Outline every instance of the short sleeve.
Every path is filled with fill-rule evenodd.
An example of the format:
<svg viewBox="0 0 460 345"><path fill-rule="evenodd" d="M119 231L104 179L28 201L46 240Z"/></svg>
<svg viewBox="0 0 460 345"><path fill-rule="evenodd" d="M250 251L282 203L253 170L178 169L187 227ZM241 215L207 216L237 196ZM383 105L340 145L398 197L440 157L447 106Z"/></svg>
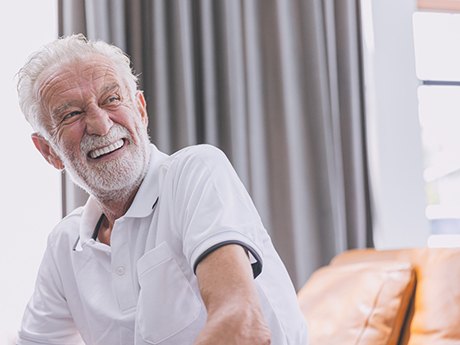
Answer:
<svg viewBox="0 0 460 345"><path fill-rule="evenodd" d="M171 183L173 190L173 207L177 230L183 241L183 251L191 266L195 269L197 264L207 254L220 246L232 243L238 244L246 248L249 254L253 268L254 276L258 275L262 269L263 255L263 242L267 235L257 211L247 191L224 153L215 147L208 145L198 145L188 149L177 156L172 166Z"/></svg>
<svg viewBox="0 0 460 345"><path fill-rule="evenodd" d="M49 243L39 269L34 292L25 310L20 331L18 335L18 345L46 344L53 345L55 344L82 345L83 342L75 326L63 294L62 284L53 257Z"/></svg>

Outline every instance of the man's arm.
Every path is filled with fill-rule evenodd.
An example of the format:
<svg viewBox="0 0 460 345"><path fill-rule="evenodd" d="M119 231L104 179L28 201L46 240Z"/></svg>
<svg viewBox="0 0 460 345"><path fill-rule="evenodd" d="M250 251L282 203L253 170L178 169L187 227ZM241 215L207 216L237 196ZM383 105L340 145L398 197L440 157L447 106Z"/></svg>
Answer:
<svg viewBox="0 0 460 345"><path fill-rule="evenodd" d="M250 263L247 255L241 246L230 244L222 247L211 253L198 264L196 273L202 298L206 306L208 315L206 324L196 340L194 345L213 345L217 344L226 345L234 344L243 345L270 345L270 332L262 313Z"/></svg>

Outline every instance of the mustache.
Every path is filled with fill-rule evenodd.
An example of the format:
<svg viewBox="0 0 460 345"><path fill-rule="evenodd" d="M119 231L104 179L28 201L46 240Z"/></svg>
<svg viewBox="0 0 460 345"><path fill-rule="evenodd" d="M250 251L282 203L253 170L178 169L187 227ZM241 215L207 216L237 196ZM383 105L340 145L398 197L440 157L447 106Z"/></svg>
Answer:
<svg viewBox="0 0 460 345"><path fill-rule="evenodd" d="M128 139L131 143L132 139L128 130L124 127L118 124L114 124L106 135L104 136L93 135L85 134L81 141L80 146L81 151L86 154L92 150L105 146L109 145L120 139Z"/></svg>

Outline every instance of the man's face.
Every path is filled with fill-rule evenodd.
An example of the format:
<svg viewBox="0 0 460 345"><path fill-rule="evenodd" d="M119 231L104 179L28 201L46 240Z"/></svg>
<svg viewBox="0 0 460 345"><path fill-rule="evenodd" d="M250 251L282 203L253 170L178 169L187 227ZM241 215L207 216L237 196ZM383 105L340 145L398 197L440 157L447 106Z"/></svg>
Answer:
<svg viewBox="0 0 460 345"><path fill-rule="evenodd" d="M95 55L84 61L74 62L48 71L40 81L39 93L44 117L43 122L50 135L50 144L75 182L90 193L96 195L108 195L122 191L129 191L138 186L145 174L149 157L149 141L146 129L147 118L143 96L138 93L134 100L118 72L107 58Z"/></svg>

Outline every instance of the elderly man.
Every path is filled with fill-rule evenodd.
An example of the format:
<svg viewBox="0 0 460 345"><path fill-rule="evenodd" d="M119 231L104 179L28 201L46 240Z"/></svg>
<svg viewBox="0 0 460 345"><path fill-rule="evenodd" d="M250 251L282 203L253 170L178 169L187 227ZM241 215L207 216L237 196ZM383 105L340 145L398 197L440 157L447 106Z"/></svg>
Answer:
<svg viewBox="0 0 460 345"><path fill-rule="evenodd" d="M131 71L129 58L118 48L100 41L88 41L81 35L73 35L52 42L36 53L19 72L18 90L21 108L34 130L33 143L47 161L59 170L65 169L76 183L90 194L86 205L75 210L61 221L50 235L32 297L25 311L19 338L19 344L90 344L113 345L144 344L185 345L247 344L306 345L306 329L290 279L268 236L249 196L224 154L213 146L201 145L185 148L170 156L160 152L149 140L147 129L148 118L144 96L137 88L136 76Z"/></svg>

